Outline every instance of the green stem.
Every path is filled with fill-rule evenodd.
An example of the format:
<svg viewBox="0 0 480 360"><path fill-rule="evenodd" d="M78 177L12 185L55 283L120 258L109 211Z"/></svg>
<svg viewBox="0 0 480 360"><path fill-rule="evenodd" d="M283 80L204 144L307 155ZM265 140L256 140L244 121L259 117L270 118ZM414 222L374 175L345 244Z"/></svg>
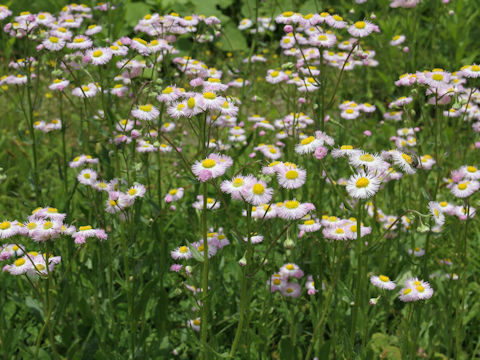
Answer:
<svg viewBox="0 0 480 360"><path fill-rule="evenodd" d="M362 290L361 286L363 269L363 252L364 242L361 238L362 207L362 201L359 199L357 209L358 213L357 222L357 241L355 249L357 260L357 274L355 290L354 295L354 303L351 326L350 335L350 342L353 350L354 347L356 331L357 323L358 312L360 305L362 302Z"/></svg>

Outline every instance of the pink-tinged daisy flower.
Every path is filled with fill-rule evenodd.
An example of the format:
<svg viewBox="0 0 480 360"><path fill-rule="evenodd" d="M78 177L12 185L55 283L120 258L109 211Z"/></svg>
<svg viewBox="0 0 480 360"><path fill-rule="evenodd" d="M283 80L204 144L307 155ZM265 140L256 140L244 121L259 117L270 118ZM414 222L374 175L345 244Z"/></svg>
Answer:
<svg viewBox="0 0 480 360"><path fill-rule="evenodd" d="M286 282L286 280L283 276L283 275L279 273L274 273L267 282L267 285L271 287L270 288L271 293L273 293L277 291L280 291L284 286Z"/></svg>
<svg viewBox="0 0 480 360"><path fill-rule="evenodd" d="M421 257L424 256L425 252L425 250L421 248L417 247L412 250L413 249L408 249L408 253L417 257Z"/></svg>
<svg viewBox="0 0 480 360"><path fill-rule="evenodd" d="M476 209L472 206L469 207L469 212L467 212L467 209L463 206L455 206L453 211L452 214L453 215L457 216L460 220L464 221L468 219L468 218L472 218L475 217L476 213Z"/></svg>
<svg viewBox="0 0 480 360"><path fill-rule="evenodd" d="M412 97L408 97L402 96L397 99L389 104L388 107L390 108L395 107L399 108L411 103L413 100L413 98Z"/></svg>
<svg viewBox="0 0 480 360"><path fill-rule="evenodd" d="M346 189L350 196L357 199L366 199L371 197L376 194L379 189L381 182L377 177L371 174L365 173L364 171L360 171L359 173L351 176L347 182Z"/></svg>
<svg viewBox="0 0 480 360"><path fill-rule="evenodd" d="M4 267L4 271L8 271L10 274L15 275L22 275L26 273L32 269L33 265L32 266L32 261L30 260L25 256L16 260L15 260L13 264L6 267Z"/></svg>
<svg viewBox="0 0 480 360"><path fill-rule="evenodd" d="M44 40L42 44L47 50L54 51L58 51L62 49L65 45L65 40L56 36L50 36Z"/></svg>
<svg viewBox="0 0 480 360"><path fill-rule="evenodd" d="M6 220L0 223L0 239L4 239L12 237L20 232L21 234L21 228L22 228L17 221L8 221Z"/></svg>
<svg viewBox="0 0 480 360"><path fill-rule="evenodd" d="M266 81L272 84L276 84L286 80L288 79L288 76L282 71L272 70L268 70L267 72Z"/></svg>
<svg viewBox="0 0 480 360"><path fill-rule="evenodd" d="M279 185L285 188L290 189L294 189L299 188L305 183L306 179L306 170L299 168L278 167L280 168L277 172L277 178Z"/></svg>
<svg viewBox="0 0 480 360"><path fill-rule="evenodd" d="M384 114L384 118L387 120L391 120L398 121L398 122L402 120L402 111L392 111L388 112L385 112Z"/></svg>
<svg viewBox="0 0 480 360"><path fill-rule="evenodd" d="M423 73L424 78L424 82L431 87L436 89L440 88L444 88L446 85L450 80L451 74L448 73L441 69L435 69L431 72L427 72Z"/></svg>
<svg viewBox="0 0 480 360"><path fill-rule="evenodd" d="M218 248L214 245L211 243L207 241L208 247L208 258L210 258L214 256L218 251ZM203 241L203 240L191 244L193 245L192 246L198 250L201 253L202 259L204 255L205 247Z"/></svg>
<svg viewBox="0 0 480 360"><path fill-rule="evenodd" d="M103 65L109 62L111 59L113 55L110 49L108 48L96 48L87 51L87 55L89 58L92 65Z"/></svg>
<svg viewBox="0 0 480 360"><path fill-rule="evenodd" d="M151 104L147 104L143 105L138 105L137 109L132 110L132 116L133 116L138 119L145 120L149 121L158 118L159 114L159 110L154 106Z"/></svg>
<svg viewBox="0 0 480 360"><path fill-rule="evenodd" d="M71 42L67 44L67 48L72 49L76 49L80 50L87 49L91 47L92 47L93 43L87 36L82 35L78 35Z"/></svg>
<svg viewBox="0 0 480 360"><path fill-rule="evenodd" d="M171 251L171 257L176 260L179 259L188 259L192 258L192 255L190 250L187 246L183 245Z"/></svg>
<svg viewBox="0 0 480 360"><path fill-rule="evenodd" d="M221 190L226 193L231 195L232 199L241 200L242 198L242 194L246 187L251 186L251 182L256 180L252 175L246 176L242 176L240 175L235 177L231 181L227 180L223 181L220 186Z"/></svg>
<svg viewBox="0 0 480 360"><path fill-rule="evenodd" d="M310 275L309 274L308 279L305 285L305 286L307 290L308 295L314 295L319 291L315 289L315 284L312 275Z"/></svg>
<svg viewBox="0 0 480 360"><path fill-rule="evenodd" d="M257 206L252 206L252 217L258 219L271 219L277 216L276 206L272 204L261 204ZM244 211L243 215L246 216L246 211Z"/></svg>
<svg viewBox="0 0 480 360"><path fill-rule="evenodd" d="M133 38L130 44L130 47L138 52L142 55L147 56L150 54L150 49L148 46L148 42L140 38Z"/></svg>
<svg viewBox="0 0 480 360"><path fill-rule="evenodd" d="M53 91L63 91L70 83L68 80L64 79L54 79L53 83L50 86L49 84L49 89Z"/></svg>
<svg viewBox="0 0 480 360"><path fill-rule="evenodd" d="M58 209L51 207L47 207L43 208L38 208L33 211L35 212L32 212L32 216L36 218L47 219L49 219L61 222L65 219L66 215L65 213L60 213L59 214Z"/></svg>
<svg viewBox="0 0 480 360"><path fill-rule="evenodd" d="M309 154L314 152L318 147L323 145L324 141L313 136L309 136L303 139L302 139L300 143L295 145L295 151L300 154Z"/></svg>
<svg viewBox="0 0 480 360"><path fill-rule="evenodd" d="M266 182L259 180L254 179L249 179L248 183L243 188L242 195L245 201L253 205L268 204L272 198L274 192L272 188L268 188Z"/></svg>
<svg viewBox="0 0 480 360"><path fill-rule="evenodd" d="M357 118L360 116L360 112L355 109L351 108L348 108L341 112L340 116L345 119L352 120Z"/></svg>
<svg viewBox="0 0 480 360"><path fill-rule="evenodd" d="M480 77L480 66L476 64L472 64L474 65L468 65L461 68L461 72L464 77L467 78L476 78Z"/></svg>
<svg viewBox="0 0 480 360"><path fill-rule="evenodd" d="M76 244L84 244L86 239L89 238L94 237L100 240L106 240L108 236L107 236L106 232L102 229L97 229L91 228L93 227L89 225L87 226L81 226L77 229L79 230L73 234L72 235L73 239Z"/></svg>
<svg viewBox="0 0 480 360"><path fill-rule="evenodd" d="M203 182L209 180L209 179L218 177L223 175L228 167L229 167L228 162L222 162L220 157L215 154L211 154L209 157L201 161L196 161L194 165L192 165L192 172L196 175L199 180Z"/></svg>
<svg viewBox="0 0 480 360"><path fill-rule="evenodd" d="M115 84L114 86L110 91L111 94L120 97L122 97L126 95L128 91L128 87L122 84Z"/></svg>
<svg viewBox="0 0 480 360"><path fill-rule="evenodd" d="M480 169L475 166L467 165L465 167L464 165L461 169L464 173L464 178L470 180L480 180Z"/></svg>
<svg viewBox="0 0 480 360"><path fill-rule="evenodd" d="M335 15L327 17L326 19L326 23L330 26L337 29L345 28L347 25L347 24L343 19L341 16L335 14Z"/></svg>
<svg viewBox="0 0 480 360"><path fill-rule="evenodd" d="M168 203L179 200L183 197L184 193L184 188L180 187L181 188L176 188L169 190L164 199L165 202Z"/></svg>
<svg viewBox="0 0 480 360"><path fill-rule="evenodd" d="M180 91L174 86L169 86L162 90L160 95L156 97L159 102L170 102L174 101L180 97L181 95Z"/></svg>
<svg viewBox="0 0 480 360"><path fill-rule="evenodd" d="M205 106L203 101L203 97L199 94L195 94L195 95L190 97L186 100L184 101L182 107L182 111L184 108L184 113L186 117L192 117L205 111Z"/></svg>
<svg viewBox="0 0 480 360"><path fill-rule="evenodd" d="M314 205L310 203L301 203L295 199L291 200L287 200L283 202L283 206L280 207L278 211L278 216L285 220L297 220L302 218L306 215L311 211L315 209Z"/></svg>
<svg viewBox="0 0 480 360"><path fill-rule="evenodd" d="M298 227L300 231L309 232L315 232L319 230L321 228L321 224L317 221L313 219L309 219L307 220L306 220L302 223L298 225Z"/></svg>
<svg viewBox="0 0 480 360"><path fill-rule="evenodd" d="M0 5L0 21L3 20L9 16L13 15L12 14L12 11L8 9L8 7L4 5Z"/></svg>
<svg viewBox="0 0 480 360"><path fill-rule="evenodd" d="M31 233L30 235L33 240L37 242L43 242L47 240L51 240L57 237L60 233L61 228L63 224L59 221L51 220L53 221L47 220L48 221L42 220Z"/></svg>
<svg viewBox="0 0 480 360"><path fill-rule="evenodd" d="M349 156L354 153L362 153L362 151L358 149L353 149L355 148L351 145L342 145L341 147L337 149L333 149L331 153L333 158L337 158L345 156Z"/></svg>
<svg viewBox="0 0 480 360"><path fill-rule="evenodd" d="M224 97L218 96L213 92L209 91L202 94L202 107L209 110L220 110L223 104L226 100Z"/></svg>
<svg viewBox="0 0 480 360"><path fill-rule="evenodd" d="M178 119L183 116L187 116L188 111L187 102L188 101L182 101L184 102L175 103L170 106L167 108L167 112L172 118L177 119Z"/></svg>
<svg viewBox="0 0 480 360"><path fill-rule="evenodd" d="M57 37L66 41L71 39L73 33L66 28L64 27L58 27L54 29L51 32L50 36L52 36Z"/></svg>
<svg viewBox="0 0 480 360"><path fill-rule="evenodd" d="M384 275L381 275L377 276L371 276L370 281L373 285L382 289L389 290L394 290L396 286L395 282L391 281L390 278Z"/></svg>
<svg viewBox="0 0 480 360"><path fill-rule="evenodd" d="M294 277L298 279L302 278L304 276L304 272L302 271L298 265L291 263L287 263L281 267L279 273L286 279L291 278L289 277Z"/></svg>
<svg viewBox="0 0 480 360"><path fill-rule="evenodd" d="M369 170L378 170L388 168L388 164L375 154L371 154L364 152L360 152L350 152L348 155L349 159L349 163L353 166L357 168L365 167Z"/></svg>
<svg viewBox="0 0 480 360"><path fill-rule="evenodd" d="M96 181L94 185L93 186L94 189L98 191L112 191L112 190L108 183L104 181Z"/></svg>
<svg viewBox="0 0 480 360"><path fill-rule="evenodd" d="M377 26L368 21L357 21L352 25L348 28L348 32L353 36L359 38L365 37L371 34L372 32L376 30Z"/></svg>
<svg viewBox="0 0 480 360"><path fill-rule="evenodd" d="M128 52L128 47L117 44L119 43L109 46L110 51L111 51L114 56L126 56Z"/></svg>
<svg viewBox="0 0 480 360"><path fill-rule="evenodd" d="M431 201L428 205L429 211L432 215L436 224L440 226L442 226L443 225L445 221L445 217L442 208L438 202L436 202Z"/></svg>
<svg viewBox="0 0 480 360"><path fill-rule="evenodd" d="M189 320L187 323L187 327L192 328L193 331L199 332L201 327L201 318L195 318L197 319Z"/></svg>
<svg viewBox="0 0 480 360"><path fill-rule="evenodd" d="M335 45L336 41L336 36L332 33L323 33L321 34L316 34L312 36L311 35L309 39L309 43L311 46L329 48Z"/></svg>
<svg viewBox="0 0 480 360"><path fill-rule="evenodd" d="M299 284L295 283L286 283L282 289L280 290L283 296L287 297L298 298L301 294L301 287Z"/></svg>
<svg viewBox="0 0 480 360"><path fill-rule="evenodd" d="M105 206L105 211L109 213L114 214L123 210L120 203L120 193L117 191L111 191L108 193L109 197L105 202L106 208Z"/></svg>
<svg viewBox="0 0 480 360"><path fill-rule="evenodd" d="M463 180L457 184L454 184L450 189L453 195L458 198L465 198L470 196L478 190L480 189L480 184L478 181L474 180L468 181L470 180Z"/></svg>
<svg viewBox="0 0 480 360"><path fill-rule="evenodd" d="M352 240L354 237L349 227L332 227L328 228L323 228L322 232L325 238L332 240Z"/></svg>
<svg viewBox="0 0 480 360"><path fill-rule="evenodd" d="M139 197L143 197L145 195L146 191L145 185L137 184L133 186L129 188L130 189L126 192L126 196L130 197L131 199L135 199Z"/></svg>
<svg viewBox="0 0 480 360"><path fill-rule="evenodd" d="M219 208L220 207L220 203L213 198L207 198L207 209L211 210L215 210ZM203 196L201 195L197 195L197 201L192 204L193 207L198 210L203 210Z"/></svg>
<svg viewBox="0 0 480 360"><path fill-rule="evenodd" d="M397 46L401 44L405 41L406 37L403 35L395 35L390 42L390 45L393 46Z"/></svg>
<svg viewBox="0 0 480 360"><path fill-rule="evenodd" d="M85 30L85 34L88 36L91 36L98 33L102 30L102 26L94 24L89 26L88 25L86 32Z"/></svg>
<svg viewBox="0 0 480 360"><path fill-rule="evenodd" d="M257 244L263 242L264 236L256 233L252 233L250 237L250 242L253 244ZM246 242L248 242L248 237L246 236L242 239Z"/></svg>
<svg viewBox="0 0 480 360"><path fill-rule="evenodd" d="M74 96L81 97L85 97L89 98L94 96L97 94L98 90L97 86L93 83L89 83L88 85L82 85L81 87L77 87L72 90L72 95Z"/></svg>
<svg viewBox="0 0 480 360"><path fill-rule="evenodd" d="M84 169L78 174L77 179L81 184L93 186L95 183L97 178L97 174L94 170L90 169Z"/></svg>

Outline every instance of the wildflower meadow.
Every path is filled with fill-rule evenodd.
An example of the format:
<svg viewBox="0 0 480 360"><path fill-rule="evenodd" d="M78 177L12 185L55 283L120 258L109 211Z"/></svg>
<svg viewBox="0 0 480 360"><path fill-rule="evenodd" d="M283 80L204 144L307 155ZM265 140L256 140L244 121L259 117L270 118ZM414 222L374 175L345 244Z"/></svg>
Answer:
<svg viewBox="0 0 480 360"><path fill-rule="evenodd" d="M0 287L0 359L106 360L137 359L348 359L480 359L480 225L475 214L480 205L480 2L473 0L116 0L76 4L61 0L6 0L0 7Z"/></svg>

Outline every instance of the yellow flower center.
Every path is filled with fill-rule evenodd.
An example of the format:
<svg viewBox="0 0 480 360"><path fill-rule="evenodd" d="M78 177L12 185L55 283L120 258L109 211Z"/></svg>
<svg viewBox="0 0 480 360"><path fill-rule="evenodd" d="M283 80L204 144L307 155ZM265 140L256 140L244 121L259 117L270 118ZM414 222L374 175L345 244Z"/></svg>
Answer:
<svg viewBox="0 0 480 360"><path fill-rule="evenodd" d="M353 146L349 145L343 145L339 148L342 150L353 150Z"/></svg>
<svg viewBox="0 0 480 360"><path fill-rule="evenodd" d="M438 81L443 81L444 78L443 75L439 74L434 74L432 77L433 80Z"/></svg>
<svg viewBox="0 0 480 360"><path fill-rule="evenodd" d="M477 170L477 168L473 166L468 166L467 169L467 171L471 173L475 173Z"/></svg>
<svg viewBox="0 0 480 360"><path fill-rule="evenodd" d="M207 198L207 203L210 204L214 203L214 199L212 198Z"/></svg>
<svg viewBox="0 0 480 360"><path fill-rule="evenodd" d="M355 184L357 188L364 188L368 186L370 182L368 178L364 177L360 177L356 182L356 184Z"/></svg>
<svg viewBox="0 0 480 360"><path fill-rule="evenodd" d="M20 248L16 245L15 244L12 248L13 251L18 251L19 249Z"/></svg>
<svg viewBox="0 0 480 360"><path fill-rule="evenodd" d="M389 277L388 277L384 275L380 275L379 278L382 282L388 282L390 281Z"/></svg>
<svg viewBox="0 0 480 360"><path fill-rule="evenodd" d="M207 92L203 94L203 96L205 99L212 100L216 98L216 97L215 93L211 92Z"/></svg>
<svg viewBox="0 0 480 360"><path fill-rule="evenodd" d="M286 172L285 177L290 180L294 180L294 179L298 178L299 174L297 171L293 170L290 170Z"/></svg>
<svg viewBox="0 0 480 360"><path fill-rule="evenodd" d="M364 29L366 27L366 23L363 21L359 21L354 24L357 29Z"/></svg>
<svg viewBox="0 0 480 360"><path fill-rule="evenodd" d="M459 183L461 184L457 184L459 185L457 186L459 190L465 190L467 188L467 184L465 183Z"/></svg>
<svg viewBox="0 0 480 360"><path fill-rule="evenodd" d="M74 41L74 43L81 43L85 41L85 39L83 38L75 38Z"/></svg>
<svg viewBox="0 0 480 360"><path fill-rule="evenodd" d="M173 88L172 87L169 87L165 88L162 92L162 94L169 94L173 92Z"/></svg>
<svg viewBox="0 0 480 360"><path fill-rule="evenodd" d="M420 285L416 287L417 291L421 293L422 293L426 290L425 289L422 285Z"/></svg>
<svg viewBox="0 0 480 360"><path fill-rule="evenodd" d="M179 249L180 252L183 253L187 253L188 251L188 247L186 246L181 246Z"/></svg>
<svg viewBox="0 0 480 360"><path fill-rule="evenodd" d="M31 230L35 229L37 226L37 224L32 222L30 222L27 226L28 229Z"/></svg>
<svg viewBox="0 0 480 360"><path fill-rule="evenodd" d="M262 184L258 183L254 185L253 184L252 190L254 194L258 195L262 195L264 193L265 189L265 188Z"/></svg>
<svg viewBox="0 0 480 360"><path fill-rule="evenodd" d="M480 66L478 65L472 65L470 69L471 71L478 72L480 71Z"/></svg>
<svg viewBox="0 0 480 360"><path fill-rule="evenodd" d="M98 50L94 51L92 55L95 57L99 57L103 55L103 52L101 50Z"/></svg>
<svg viewBox="0 0 480 360"><path fill-rule="evenodd" d="M59 38L57 37L51 36L53 37L49 37L49 41L52 43L57 43L59 42Z"/></svg>
<svg viewBox="0 0 480 360"><path fill-rule="evenodd" d="M243 185L244 184L244 180L241 178L235 178L233 181L233 186L235 187L239 187Z"/></svg>
<svg viewBox="0 0 480 360"><path fill-rule="evenodd" d="M313 220L306 220L304 223L304 225L312 225L316 222Z"/></svg>
<svg viewBox="0 0 480 360"><path fill-rule="evenodd" d="M357 231L357 226L356 225L352 225L350 228L350 230L354 233L358 232Z"/></svg>
<svg viewBox="0 0 480 360"><path fill-rule="evenodd" d="M82 90L85 92L90 90L91 89L87 86L82 86Z"/></svg>
<svg viewBox="0 0 480 360"><path fill-rule="evenodd" d="M150 104L146 104L148 105L141 105L140 104L139 109L144 112L148 112L152 111L153 106Z"/></svg>
<svg viewBox="0 0 480 360"><path fill-rule="evenodd" d="M274 285L278 285L277 286L281 284L281 280L279 279L274 279L273 281Z"/></svg>
<svg viewBox="0 0 480 360"><path fill-rule="evenodd" d="M109 204L113 207L117 205L117 201L113 200L110 200Z"/></svg>
<svg viewBox="0 0 480 360"><path fill-rule="evenodd" d="M187 104L190 109L193 109L194 108L196 103L195 98L191 97L187 100Z"/></svg>
<svg viewBox="0 0 480 360"><path fill-rule="evenodd" d="M211 159L206 159L202 161L202 166L205 168L211 168L215 166L216 164L215 160Z"/></svg>
<svg viewBox="0 0 480 360"><path fill-rule="evenodd" d="M346 232L341 228L337 228L335 231L336 234L343 234Z"/></svg>
<svg viewBox="0 0 480 360"><path fill-rule="evenodd" d="M2 230L6 230L10 228L11 227L11 223L7 221L5 221L0 224L0 229Z"/></svg>
<svg viewBox="0 0 480 360"><path fill-rule="evenodd" d="M45 270L46 266L45 268L45 265L41 264L35 264L35 267L37 271L41 271Z"/></svg>
<svg viewBox="0 0 480 360"><path fill-rule="evenodd" d="M294 15L294 12L292 11L285 11L287 12L283 12L282 15L285 17L290 17Z"/></svg>
<svg viewBox="0 0 480 360"><path fill-rule="evenodd" d="M287 270L291 270L290 271L295 269L295 268L293 264L287 264L286 267Z"/></svg>
<svg viewBox="0 0 480 360"><path fill-rule="evenodd" d="M48 230L52 228L53 227L53 223L49 221L48 221L44 223L43 228L44 230Z"/></svg>
<svg viewBox="0 0 480 360"><path fill-rule="evenodd" d="M271 72L270 76L272 77L276 77L280 74L279 73L278 71L275 71Z"/></svg>
<svg viewBox="0 0 480 360"><path fill-rule="evenodd" d="M412 163L412 157L406 154L402 154L402 158L408 163L411 165Z"/></svg>
<svg viewBox="0 0 480 360"><path fill-rule="evenodd" d="M346 109L346 113L350 114L354 113L354 110L352 109Z"/></svg>
<svg viewBox="0 0 480 360"><path fill-rule="evenodd" d="M301 204L298 201L294 200L290 200L285 202L285 207L289 209L295 209Z"/></svg>
<svg viewBox="0 0 480 360"><path fill-rule="evenodd" d="M194 321L193 319L193 324L197 326L201 325L200 324L200 320L196 319Z"/></svg>
<svg viewBox="0 0 480 360"><path fill-rule="evenodd" d="M20 266L24 265L26 261L24 258L19 258L21 259L18 259L14 262L15 266L19 267Z"/></svg>
<svg viewBox="0 0 480 360"><path fill-rule="evenodd" d="M409 288L408 288L404 290L403 293L405 295L409 295L407 294L411 293L412 290Z"/></svg>
<svg viewBox="0 0 480 360"><path fill-rule="evenodd" d="M376 159L370 154L363 154L358 158L362 161L368 162L372 162Z"/></svg>
<svg viewBox="0 0 480 360"><path fill-rule="evenodd" d="M306 138L301 141L302 146L303 145L307 145L314 141L316 139L312 136L310 136Z"/></svg>
<svg viewBox="0 0 480 360"><path fill-rule="evenodd" d="M320 41L324 41L327 40L327 36L325 35L319 35L317 39Z"/></svg>
<svg viewBox="0 0 480 360"><path fill-rule="evenodd" d="M137 194L138 192L138 190L134 188L130 189L129 188L128 194L131 196L133 196Z"/></svg>

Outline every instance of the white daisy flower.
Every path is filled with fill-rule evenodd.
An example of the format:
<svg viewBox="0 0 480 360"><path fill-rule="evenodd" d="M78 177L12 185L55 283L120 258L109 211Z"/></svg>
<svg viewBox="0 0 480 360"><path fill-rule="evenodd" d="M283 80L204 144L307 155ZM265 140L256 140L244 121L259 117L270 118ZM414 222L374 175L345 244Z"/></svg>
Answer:
<svg viewBox="0 0 480 360"><path fill-rule="evenodd" d="M390 290L394 290L396 286L395 282L391 281L389 277L388 277L384 275L375 276L377 275L370 277L370 281L373 285L382 289Z"/></svg>
<svg viewBox="0 0 480 360"><path fill-rule="evenodd" d="M378 178L373 175L360 171L359 173L351 176L347 183L346 187L347 191L352 198L362 199L366 199L372 197L379 189L381 182Z"/></svg>
<svg viewBox="0 0 480 360"><path fill-rule="evenodd" d="M149 121L158 118L159 115L159 111L156 107L151 104L147 104L143 105L138 105L136 109L132 110L132 116L133 116L138 119L145 120Z"/></svg>

